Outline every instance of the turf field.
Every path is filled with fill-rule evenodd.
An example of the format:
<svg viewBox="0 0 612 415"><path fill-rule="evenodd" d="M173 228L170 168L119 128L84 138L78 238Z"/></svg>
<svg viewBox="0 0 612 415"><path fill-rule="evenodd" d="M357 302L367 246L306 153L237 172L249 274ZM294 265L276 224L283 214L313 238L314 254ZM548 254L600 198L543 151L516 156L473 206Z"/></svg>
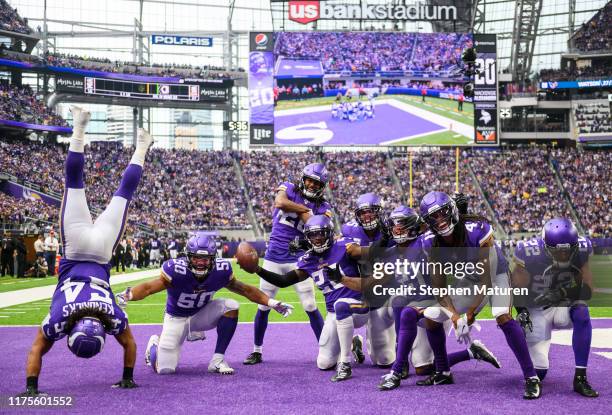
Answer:
<svg viewBox="0 0 612 415"><path fill-rule="evenodd" d="M612 317L612 267L610 257L600 256L593 256L591 265L597 289L591 302L590 314L594 317ZM47 299L4 308L0 308L0 325L35 325L40 323L48 311L51 299ZM162 323L166 296L165 292L161 292L138 302L129 303L127 309L129 315L130 323ZM293 288L289 287L279 291L278 299L293 304L295 308L294 312L287 320L274 312L270 313L270 321L301 322L308 321L306 314L300 306L298 297ZM250 302L245 298L224 289L218 292L215 297L235 298L241 305L240 312L240 322L252 322L257 308L256 304ZM258 286L259 282L259 276L249 274L234 266L235 275L243 282ZM55 278L47 278L27 281L38 285L55 285ZM129 286L137 285L137 280L126 284L113 285L113 291L117 293ZM322 295L319 290L315 290L319 307L322 313L325 314L325 307ZM13 284L2 286L4 292L28 287ZM488 305L480 314L479 318L492 318ZM0 283L6 282L6 277Z"/></svg>
<svg viewBox="0 0 612 415"><path fill-rule="evenodd" d="M275 139L277 143L287 145L295 144L340 145L466 145L473 143L473 104L464 102L463 111L457 111L457 102L445 99L427 97L424 104L419 96L389 95L376 98L376 118L367 120L359 120L352 123L346 120L336 120L331 117L330 109L335 97L314 98L296 101L280 101L275 108Z"/></svg>

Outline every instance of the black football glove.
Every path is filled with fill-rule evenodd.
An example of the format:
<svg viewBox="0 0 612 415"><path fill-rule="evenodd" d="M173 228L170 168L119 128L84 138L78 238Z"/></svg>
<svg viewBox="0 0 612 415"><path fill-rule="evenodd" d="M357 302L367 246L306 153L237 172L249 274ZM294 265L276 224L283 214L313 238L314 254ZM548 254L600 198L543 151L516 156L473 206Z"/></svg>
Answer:
<svg viewBox="0 0 612 415"><path fill-rule="evenodd" d="M130 389L138 387L138 386L134 381L133 379L122 379L122 380L112 385L112 388Z"/></svg>
<svg viewBox="0 0 612 415"><path fill-rule="evenodd" d="M306 239L303 239L298 236L296 236L289 244L289 253L293 255L294 255L300 252L310 249L310 245Z"/></svg>
<svg viewBox="0 0 612 415"><path fill-rule="evenodd" d="M468 200L465 194L464 194L460 192L456 192L453 197L453 199L457 207L460 214L467 214L468 208Z"/></svg>
<svg viewBox="0 0 612 415"><path fill-rule="evenodd" d="M330 281L337 283L341 282L343 276L339 268L339 266L335 267L337 268L326 267L324 268L328 277Z"/></svg>
<svg viewBox="0 0 612 415"><path fill-rule="evenodd" d="M518 313L516 317L517 322L518 321L522 328L525 334L527 334L527 330L528 330L533 333L533 324L530 318L530 314L527 308L517 308Z"/></svg>
<svg viewBox="0 0 612 415"><path fill-rule="evenodd" d="M567 298L567 293L565 289L561 288L556 289L547 291L546 293L538 295L534 300L535 304L541 307L547 308L558 305L562 301Z"/></svg>

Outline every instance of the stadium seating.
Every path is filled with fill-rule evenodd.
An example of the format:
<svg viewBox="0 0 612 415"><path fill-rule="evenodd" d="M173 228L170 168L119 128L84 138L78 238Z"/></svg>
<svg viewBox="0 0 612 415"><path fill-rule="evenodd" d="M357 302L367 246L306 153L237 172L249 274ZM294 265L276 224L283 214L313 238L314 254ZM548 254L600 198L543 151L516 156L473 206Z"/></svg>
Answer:
<svg viewBox="0 0 612 415"><path fill-rule="evenodd" d="M575 110L576 124L579 133L583 134L594 133L608 133L612 132L612 125L610 121L610 111L609 102L602 100L598 102L582 103L578 104Z"/></svg>
<svg viewBox="0 0 612 415"><path fill-rule="evenodd" d="M308 164L322 159L329 169L331 201L340 222L352 219L355 199L359 194L372 191L382 195L388 209L408 200L409 189L408 160L406 156L394 157L391 164L385 152L279 152L257 151L233 153L223 152L153 149L148 156L144 177L133 201L128 219L132 226L139 224L158 230L211 229L249 229L253 224L247 215L248 205L252 206L258 225L266 231L271 230L273 205L276 188L282 181L299 181L301 169ZM591 235L603 236L612 234L609 206L612 194L609 188L609 181L612 153L564 149L551 152L543 148L532 147L490 151L462 151L459 176L460 190L470 197L470 211L489 217L488 205L493 209L496 219L506 232L538 232L546 220L554 216L571 215L564 190L575 208L581 222ZM0 140L0 171L40 186L43 191L61 193L63 184L63 166L66 150L65 146L21 141ZM94 143L86 149L86 183L89 204L96 213L108 203L131 156L131 149L125 149L115 143ZM455 192L455 153L451 150L432 150L413 153L413 198L415 207L427 190L438 189L450 193ZM51 221L57 220L57 209L48 209L38 202L28 205L29 216ZM5 203L2 211L3 221L11 220L16 212L24 211L23 205ZM233 158L240 164L245 190L241 186L236 171ZM551 165L557 168L564 188L560 188ZM399 188L394 182L394 173L399 181ZM470 173L471 168L479 182Z"/></svg>
<svg viewBox="0 0 612 415"><path fill-rule="evenodd" d="M0 83L0 120L20 121L33 124L61 126L63 127L68 125L64 119L47 107L43 101L38 99L30 87L25 85L23 86L9 85L5 83Z"/></svg>
<svg viewBox="0 0 612 415"><path fill-rule="evenodd" d="M13 32L24 34L32 34L32 29L28 25L27 19L20 17L17 10L11 7L6 0L0 0L0 29L8 31Z"/></svg>
<svg viewBox="0 0 612 415"><path fill-rule="evenodd" d="M575 33L573 39L576 49L588 52L602 50L612 50L612 3L608 2L606 6L604 7L587 22L583 24L581 28Z"/></svg>

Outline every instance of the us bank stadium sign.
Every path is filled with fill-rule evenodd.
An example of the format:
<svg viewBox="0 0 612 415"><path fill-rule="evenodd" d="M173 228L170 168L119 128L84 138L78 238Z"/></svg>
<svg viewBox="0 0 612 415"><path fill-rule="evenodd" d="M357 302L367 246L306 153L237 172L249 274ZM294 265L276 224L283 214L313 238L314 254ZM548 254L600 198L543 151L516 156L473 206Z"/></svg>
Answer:
<svg viewBox="0 0 612 415"><path fill-rule="evenodd" d="M320 19L335 20L401 20L424 21L452 21L457 20L457 8L452 5L429 5L421 3L405 4L368 4L364 2L358 5L342 4L330 4L324 1L300 0L289 0L288 16L290 20L303 24L307 24Z"/></svg>

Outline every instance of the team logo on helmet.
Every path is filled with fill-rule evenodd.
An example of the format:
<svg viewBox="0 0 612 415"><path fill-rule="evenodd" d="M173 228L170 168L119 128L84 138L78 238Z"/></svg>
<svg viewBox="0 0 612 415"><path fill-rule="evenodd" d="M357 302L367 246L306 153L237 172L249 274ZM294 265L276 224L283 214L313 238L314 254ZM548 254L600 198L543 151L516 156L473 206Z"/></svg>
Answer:
<svg viewBox="0 0 612 415"><path fill-rule="evenodd" d="M322 215L314 215L305 223L303 231L304 235L314 251L319 254L323 253L330 249L333 243L333 226L329 217Z"/></svg>
<svg viewBox="0 0 612 415"><path fill-rule="evenodd" d="M568 268L571 264L572 260L578 251L578 233L576 228L571 220L564 218L555 218L547 221L542 230L542 237L547 255L553 260L553 265L559 268Z"/></svg>

